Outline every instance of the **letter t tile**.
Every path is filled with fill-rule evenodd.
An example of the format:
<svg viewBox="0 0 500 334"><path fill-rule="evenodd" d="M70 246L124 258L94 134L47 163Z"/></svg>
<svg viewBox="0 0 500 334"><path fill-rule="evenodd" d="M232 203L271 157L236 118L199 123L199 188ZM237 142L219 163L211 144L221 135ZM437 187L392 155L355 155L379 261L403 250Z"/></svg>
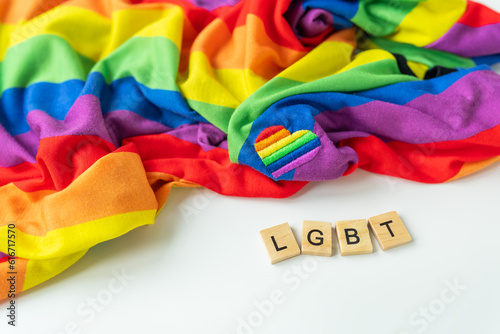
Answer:
<svg viewBox="0 0 500 334"><path fill-rule="evenodd" d="M409 243L412 239L402 221L396 211L392 211L384 214L369 218L369 225L383 251Z"/></svg>

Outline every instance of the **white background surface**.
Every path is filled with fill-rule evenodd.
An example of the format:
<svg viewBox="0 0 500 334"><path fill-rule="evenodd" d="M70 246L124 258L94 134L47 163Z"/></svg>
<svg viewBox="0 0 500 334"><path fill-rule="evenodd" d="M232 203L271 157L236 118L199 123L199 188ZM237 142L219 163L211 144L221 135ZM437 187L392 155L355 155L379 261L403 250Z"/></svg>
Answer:
<svg viewBox="0 0 500 334"><path fill-rule="evenodd" d="M13 329L6 325L6 303L2 304L0 332L40 334L71 333L141 333L212 334L377 333L385 334L424 333L500 333L499 311L500 307L500 210L498 190L500 183L500 165L496 164L470 177L449 183L437 185L422 184L372 174L359 170L352 175L330 182L312 183L293 197L279 200L224 197L203 189L174 189L155 225L137 229L124 236L92 248L84 258L55 278L25 293L18 300L18 327ZM302 256L271 266L258 231L288 221L300 243L301 220L331 221L366 218L392 210L398 210L414 240L411 244L383 252L374 241L374 254L346 257L340 257L335 239L333 258ZM283 297L263 314L256 306L280 291ZM124 287L115 282L115 273L125 271L131 278ZM96 299L99 312L89 315L91 299ZM448 289L449 283L462 286L457 294ZM500 11L500 3L491 0L484 2ZM428 319L420 312L430 308Z"/></svg>

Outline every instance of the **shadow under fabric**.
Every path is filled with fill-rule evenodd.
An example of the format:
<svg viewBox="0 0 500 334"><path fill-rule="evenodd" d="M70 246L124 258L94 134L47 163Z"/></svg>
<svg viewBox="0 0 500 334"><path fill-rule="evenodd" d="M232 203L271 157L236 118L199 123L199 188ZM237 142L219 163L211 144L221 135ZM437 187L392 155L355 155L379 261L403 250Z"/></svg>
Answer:
<svg viewBox="0 0 500 334"><path fill-rule="evenodd" d="M224 195L281 198L293 195L309 181L332 180L359 168L421 182L443 182L462 177L499 159L500 149L499 76L487 66L500 61L500 15L487 7L465 0L390 1L290 0L193 1L173 0L68 0L49 5L44 0L0 2L0 55L2 75L0 115L0 298L8 298L10 260L15 259L16 292L24 291L47 280L71 266L95 244L118 237L139 226L153 224L173 187L205 187ZM9 224L15 224L15 246L8 247Z"/></svg>

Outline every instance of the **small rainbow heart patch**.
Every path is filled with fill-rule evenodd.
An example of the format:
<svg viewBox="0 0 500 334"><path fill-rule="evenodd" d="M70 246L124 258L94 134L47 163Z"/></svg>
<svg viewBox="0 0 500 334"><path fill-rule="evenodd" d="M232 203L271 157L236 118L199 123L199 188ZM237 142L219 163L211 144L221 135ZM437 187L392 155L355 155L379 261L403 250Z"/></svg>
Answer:
<svg viewBox="0 0 500 334"><path fill-rule="evenodd" d="M271 126L262 131L257 138L255 142L255 149L264 164L275 179L313 159L319 150L321 145L320 141L316 134L309 130L300 130L292 133L282 126Z"/></svg>

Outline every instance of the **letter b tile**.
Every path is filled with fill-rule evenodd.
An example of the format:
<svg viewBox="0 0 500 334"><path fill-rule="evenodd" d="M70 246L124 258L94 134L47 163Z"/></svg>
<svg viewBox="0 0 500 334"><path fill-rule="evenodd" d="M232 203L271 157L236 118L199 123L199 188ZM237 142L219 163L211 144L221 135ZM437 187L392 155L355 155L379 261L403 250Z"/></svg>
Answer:
<svg viewBox="0 0 500 334"><path fill-rule="evenodd" d="M373 252L373 247L370 236L366 220L362 219L363 220L358 220L340 221L336 222L336 228L341 256L364 254L368 254Z"/></svg>
<svg viewBox="0 0 500 334"><path fill-rule="evenodd" d="M275 264L301 254L298 244L288 223L279 225L260 231L261 236L263 240L270 258L271 264Z"/></svg>

